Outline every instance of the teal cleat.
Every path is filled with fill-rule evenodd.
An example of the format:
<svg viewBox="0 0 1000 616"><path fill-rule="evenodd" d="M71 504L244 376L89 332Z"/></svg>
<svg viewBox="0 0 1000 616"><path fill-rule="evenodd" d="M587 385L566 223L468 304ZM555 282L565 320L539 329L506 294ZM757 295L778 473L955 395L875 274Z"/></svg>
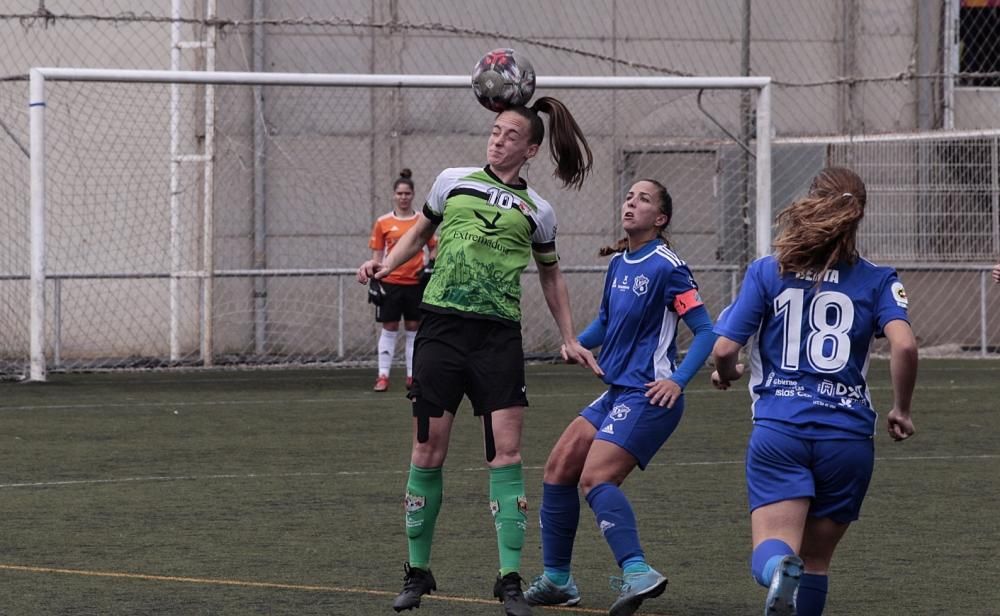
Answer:
<svg viewBox="0 0 1000 616"><path fill-rule="evenodd" d="M580 603L581 597L575 582L571 576L566 584L561 586L556 584L543 574L535 578L529 588L525 591L524 596L528 603L532 605L551 606L574 606Z"/></svg>
<svg viewBox="0 0 1000 616"><path fill-rule="evenodd" d="M793 554L783 557L775 569L767 595L764 612L765 616L796 616L795 600L802 573L804 569L803 561L797 556Z"/></svg>
<svg viewBox="0 0 1000 616"><path fill-rule="evenodd" d="M609 616L630 616L635 613L646 599L658 597L664 592L667 584L667 578L655 570L651 568L648 572L627 574L620 578L613 578L612 588L621 591L619 596L609 609Z"/></svg>

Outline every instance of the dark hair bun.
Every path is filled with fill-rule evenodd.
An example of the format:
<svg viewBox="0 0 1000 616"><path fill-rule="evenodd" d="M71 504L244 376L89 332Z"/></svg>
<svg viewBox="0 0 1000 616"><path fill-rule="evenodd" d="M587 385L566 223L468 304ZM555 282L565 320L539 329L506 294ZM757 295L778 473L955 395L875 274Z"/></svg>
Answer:
<svg viewBox="0 0 1000 616"><path fill-rule="evenodd" d="M409 179L412 177L412 173L411 169L407 168L403 168L399 173L399 177Z"/></svg>

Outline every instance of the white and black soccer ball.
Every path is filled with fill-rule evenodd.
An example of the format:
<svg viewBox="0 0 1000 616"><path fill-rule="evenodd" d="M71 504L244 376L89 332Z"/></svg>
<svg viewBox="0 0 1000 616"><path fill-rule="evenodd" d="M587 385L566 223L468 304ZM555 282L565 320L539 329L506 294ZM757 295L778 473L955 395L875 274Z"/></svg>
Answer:
<svg viewBox="0 0 1000 616"><path fill-rule="evenodd" d="M536 75L531 63L513 49L502 48L489 51L476 64L472 74L472 85L474 94L479 103L491 111L500 112L510 108L527 104L534 94Z"/></svg>

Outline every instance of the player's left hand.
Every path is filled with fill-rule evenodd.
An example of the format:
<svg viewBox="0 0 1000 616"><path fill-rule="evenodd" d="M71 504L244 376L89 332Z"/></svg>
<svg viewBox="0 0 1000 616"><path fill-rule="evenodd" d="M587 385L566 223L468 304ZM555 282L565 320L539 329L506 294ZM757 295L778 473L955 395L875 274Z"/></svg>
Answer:
<svg viewBox="0 0 1000 616"><path fill-rule="evenodd" d="M911 417L909 413L905 413L894 407L889 413L887 418L889 435L896 441L901 441L907 439L915 433L915 429Z"/></svg>
<svg viewBox="0 0 1000 616"><path fill-rule="evenodd" d="M582 346L577 340L571 342L562 344L560 351L562 357L567 363L574 364L581 364L591 369L595 375L599 377L604 375L604 371L600 367L592 352Z"/></svg>
<svg viewBox="0 0 1000 616"><path fill-rule="evenodd" d="M644 384L648 389L644 395L650 399L650 404L668 408L672 408L683 392L679 384L670 379L661 379Z"/></svg>
<svg viewBox="0 0 1000 616"><path fill-rule="evenodd" d="M737 363L734 367L735 372L731 375L726 375L731 378L723 378L720 374L718 370L714 370L711 374L710 378L713 385L716 389L723 390L727 390L732 384L732 382L741 378L744 373L745 367L743 363Z"/></svg>

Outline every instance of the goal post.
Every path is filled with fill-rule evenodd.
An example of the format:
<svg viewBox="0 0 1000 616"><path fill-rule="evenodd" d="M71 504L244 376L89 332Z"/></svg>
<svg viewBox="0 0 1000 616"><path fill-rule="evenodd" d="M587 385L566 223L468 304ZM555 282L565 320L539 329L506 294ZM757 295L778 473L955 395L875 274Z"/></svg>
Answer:
<svg viewBox="0 0 1000 616"><path fill-rule="evenodd" d="M318 246L330 247L332 241L313 229L334 224L337 216L347 217L352 204L370 221L374 212L389 210L388 199L373 203L389 191L379 183L392 165L421 167L415 204L418 209L435 173L446 167L478 164L481 155L465 154L484 144L488 118L483 109L455 112L454 126L440 128L432 119L445 119L451 109L446 100L427 91L470 89L470 77L461 75L318 74L51 68L34 68L29 77L30 189L29 380L44 381L53 355L59 358L64 320L60 282L91 280L141 282L150 295L134 307L139 314L133 324L122 323L118 314L136 301L130 294L114 295L108 286L85 297L80 291L73 323L84 329L86 319L107 320L101 327L122 330L113 335L150 338L149 346L170 350L105 350L95 341L76 366L105 365L110 357L156 355L155 365L211 366L217 353L230 353L255 366L283 362L279 356L300 364L318 358L344 358L344 329L354 331L358 325L345 325L345 315L368 309L345 297L345 283L362 253L353 261L341 259L339 263L308 262L302 256ZM771 83L769 77L636 77L538 76L537 92L572 97L571 112L587 127L596 127L602 153L594 166L603 166L578 197L576 193L559 193L550 178L533 171L530 182L555 203L561 230L570 228L568 238L559 242L566 272L600 276L603 267L572 255L585 252L572 244L577 237L582 243L612 240L619 230L615 218L623 183L643 172L672 172L684 191L687 176L676 176L678 161L698 165L712 164L719 168L727 164L721 152L743 149L753 158L751 175L741 180L746 200L753 200L753 226L744 243L757 257L768 252L771 241ZM220 192L236 201L244 193L238 182L222 177L204 177L222 172L205 168L197 173L201 181L181 182L177 163L217 161L232 155L232 166L247 171L246 158L263 156L260 143L243 150L243 123L259 109L241 104L238 93L213 105L228 112L240 108L221 120L208 110L199 118L214 125L212 131L181 127L177 114L198 115L197 106L163 102L156 92L108 98L107 105L121 105L117 113L134 115L127 124L149 134L129 135L129 147L102 146L101 131L113 132L115 124L102 123L93 132L76 128L100 102L88 98L51 105L48 83L69 83L81 88L89 83L112 84L123 89L148 84L187 85L196 88L271 86L279 105L299 105L293 110L264 120L270 131L269 158L275 193L285 191L280 210L268 214L275 242L297 243L297 251L262 267L247 267L257 262L243 257L221 264L213 257L216 245L241 243L249 232L233 231L221 238L212 219L224 213L225 223L241 230L243 211L217 211ZM271 280L275 286L305 288L317 285L294 282L335 276L338 287L318 303L311 297L296 297L293 291L282 299L285 310L300 320L291 324L270 323L274 355L261 353L260 320L242 317L236 329L258 329L248 351L217 350L213 322L238 310L255 311L253 303L242 296L221 308L212 290L226 281ZM117 168L163 168L120 179L121 186L102 184L117 180L93 177L91 171L100 160L83 161L72 182L81 185L60 198L72 201L80 190L115 198L118 193L130 193L108 216L106 236L86 237L89 222L74 230L71 222L53 230L51 193L63 185L51 172L69 161L104 157L114 158ZM718 132L676 133L671 115L690 117L697 115L692 96L702 91L755 93L753 144L740 144ZM320 318L310 311L337 313L336 351L297 348L297 341L311 337L303 328ZM331 196L329 182L306 189L300 185L304 176L324 180L324 156L339 157L332 163L344 165L343 191ZM701 173L698 188L704 199L734 201L736 193L720 196L718 182ZM692 226L692 237L712 235L711 226L719 224L720 215L708 214ZM202 200L176 212L173 196L186 186ZM231 130L221 137L229 148L226 153L207 142L217 122ZM320 104L308 101L310 91L344 91L342 97ZM184 136L171 135L169 152L151 144L161 131L185 131ZM159 191L170 192L168 222L162 222ZM127 237L133 230L156 228L157 240ZM734 268L720 257L713 266L728 281ZM731 126L739 123L739 115L726 100L725 121ZM109 256L100 266L89 265L90 251L103 251ZM150 255L137 258L128 252L150 243ZM76 115L56 125L46 119L54 113ZM194 153L186 155L172 148L177 142L186 142ZM421 108L407 104L409 93L420 93ZM294 208L296 230L290 232L286 218ZM197 294L198 300L184 304L183 293ZM579 213L559 204L572 198ZM161 326L162 304L169 305L169 315ZM169 344L157 340L164 329L169 329ZM676 167L650 167L661 158ZM476 107L470 94L465 96L462 107ZM198 284L198 291L184 291L185 281ZM308 216L333 216L319 225ZM51 258L53 249L60 249L58 264L53 266ZM300 155L290 149L299 146L314 148ZM330 330L330 321L323 321L315 331ZM104 335L78 334L89 342ZM701 204L683 203L677 207L698 209ZM532 164L547 171L546 161L536 160ZM161 262L156 250L172 252ZM192 335L198 338L197 346L183 341ZM131 227L116 226L132 216ZM198 313L197 318L184 317L178 312ZM170 282L169 291L160 289L164 279ZM171 116L167 122L158 122L159 114ZM51 306L47 301L47 293L56 295ZM163 189L163 172L171 176ZM733 242L720 236L719 246ZM365 184L363 189L346 189L355 184ZM595 306L586 305L582 315L592 311ZM447 131L447 141L434 131ZM245 295L261 295L254 287ZM60 216L69 217L64 203ZM525 303L534 300L526 290ZM184 216L198 221L179 222ZM82 307L90 301L100 307ZM60 369L72 365L58 362ZM178 331L186 327L196 333Z"/></svg>

